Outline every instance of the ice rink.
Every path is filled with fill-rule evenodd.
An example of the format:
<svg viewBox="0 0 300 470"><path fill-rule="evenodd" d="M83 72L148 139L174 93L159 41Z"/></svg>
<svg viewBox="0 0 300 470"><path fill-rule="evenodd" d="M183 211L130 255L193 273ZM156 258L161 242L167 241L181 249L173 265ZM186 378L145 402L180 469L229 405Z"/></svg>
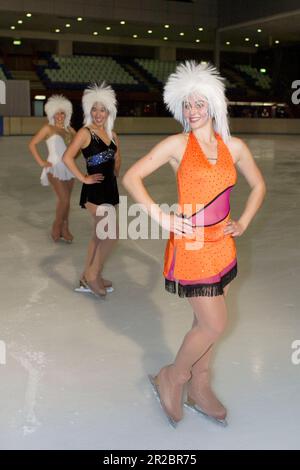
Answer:
<svg viewBox="0 0 300 470"><path fill-rule="evenodd" d="M49 236L56 201L51 190L40 185L40 169L27 149L28 137L4 137L0 139L1 243L1 322L0 337L3 362L0 366L0 448L6 449L300 449L300 366L292 363L292 342L300 339L300 252L299 248L300 230L300 136L247 135L246 139L266 180L268 193L263 207L245 234L237 240L239 275L231 285L228 298L229 322L226 333L216 349L214 364L214 389L229 410L227 429L187 410L184 419L175 430L170 427L153 395L146 374L157 372L162 365L173 361L174 355L192 321L192 312L187 301L164 291L162 272L165 240L120 240L105 269L105 276L113 281L116 290L104 300L88 294L74 292L82 268L91 231L90 215L78 205L81 184L77 181L73 192L70 226L75 239L73 244L54 243ZM156 202L176 202L175 178L171 167L166 166L145 181ZM120 136L123 165L122 172L163 137L159 136ZM241 174L231 197L233 219L239 218L250 189ZM120 194L126 193L119 182Z"/></svg>

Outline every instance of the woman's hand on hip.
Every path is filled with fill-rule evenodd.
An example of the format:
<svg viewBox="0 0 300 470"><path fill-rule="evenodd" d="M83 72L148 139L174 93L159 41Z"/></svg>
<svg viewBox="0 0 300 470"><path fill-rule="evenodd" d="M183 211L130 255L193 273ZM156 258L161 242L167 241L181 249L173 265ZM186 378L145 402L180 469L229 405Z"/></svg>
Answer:
<svg viewBox="0 0 300 470"><path fill-rule="evenodd" d="M51 162L47 161L43 161L43 163L41 165L42 168L48 168L53 166Z"/></svg>
<svg viewBox="0 0 300 470"><path fill-rule="evenodd" d="M227 220L226 226L224 229L224 234L226 235L230 235L234 237L240 236L244 233L245 229L245 227L239 222L231 220L229 220L228 222Z"/></svg>
<svg viewBox="0 0 300 470"><path fill-rule="evenodd" d="M93 174L91 175L86 175L83 182L86 184L91 184L100 183L104 180L104 176L101 174Z"/></svg>
<svg viewBox="0 0 300 470"><path fill-rule="evenodd" d="M194 232L192 225L192 222L188 219L182 217L175 214L163 214L162 217L161 221L161 225L163 228L176 234L183 235L192 235Z"/></svg>

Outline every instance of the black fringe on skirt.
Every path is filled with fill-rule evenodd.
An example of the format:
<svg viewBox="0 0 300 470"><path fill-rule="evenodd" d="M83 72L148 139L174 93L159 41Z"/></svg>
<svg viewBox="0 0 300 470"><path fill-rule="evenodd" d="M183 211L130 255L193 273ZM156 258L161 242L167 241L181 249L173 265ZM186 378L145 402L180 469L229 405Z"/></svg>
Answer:
<svg viewBox="0 0 300 470"><path fill-rule="evenodd" d="M210 297L214 296L223 295L223 288L234 279L237 275L237 263L231 270L222 277L220 282L215 283L211 284L199 284L183 285L178 282L178 293L179 297L189 297L206 296ZM176 281L171 281L165 278L165 289L170 293L176 294Z"/></svg>

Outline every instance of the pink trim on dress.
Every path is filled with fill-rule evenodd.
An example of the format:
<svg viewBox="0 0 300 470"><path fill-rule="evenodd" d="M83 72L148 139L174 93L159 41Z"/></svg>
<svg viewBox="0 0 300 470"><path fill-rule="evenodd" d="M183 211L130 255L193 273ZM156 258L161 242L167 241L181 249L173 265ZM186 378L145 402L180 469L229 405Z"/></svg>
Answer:
<svg viewBox="0 0 300 470"><path fill-rule="evenodd" d="M216 275L206 278L204 278L196 280L179 280L175 279L174 275L175 259L175 254L174 254L170 268L168 273L166 277L167 280L172 281L177 281L182 285L208 284L213 283L219 282L223 276L227 274L237 263L237 260L235 259L225 268L219 273Z"/></svg>

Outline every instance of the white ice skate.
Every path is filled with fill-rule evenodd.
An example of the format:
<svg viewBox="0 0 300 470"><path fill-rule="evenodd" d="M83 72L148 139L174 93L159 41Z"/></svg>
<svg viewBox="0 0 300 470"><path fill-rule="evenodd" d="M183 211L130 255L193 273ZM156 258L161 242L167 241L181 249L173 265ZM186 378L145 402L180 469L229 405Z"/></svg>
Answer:
<svg viewBox="0 0 300 470"><path fill-rule="evenodd" d="M79 282L79 287L74 288L75 292L84 293L93 293L92 291L86 283L81 280ZM107 293L110 293L114 291L114 289L111 285L111 287L107 287L105 288Z"/></svg>

